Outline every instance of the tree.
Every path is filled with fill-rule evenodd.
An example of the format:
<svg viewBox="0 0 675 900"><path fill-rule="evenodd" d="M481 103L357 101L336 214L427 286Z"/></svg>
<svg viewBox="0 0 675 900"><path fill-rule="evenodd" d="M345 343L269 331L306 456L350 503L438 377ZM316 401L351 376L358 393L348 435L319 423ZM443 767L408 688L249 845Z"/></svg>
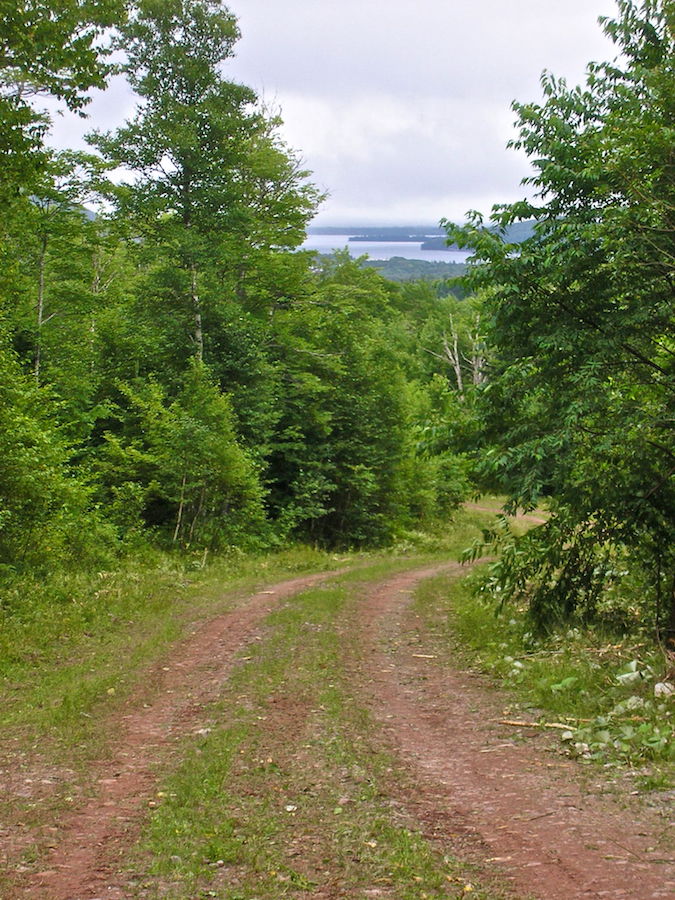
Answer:
<svg viewBox="0 0 675 900"><path fill-rule="evenodd" d="M540 623L593 610L625 547L647 560L654 589L648 602L666 590L672 597L669 628L675 629L675 274L675 182L672 151L673 101L675 94L675 4L670 0L620 0L618 19L602 21L621 54L616 62L589 66L585 88L573 88L547 74L543 76L544 104L515 104L521 135L515 143L532 159L537 200L493 209L492 221L498 233L484 228L478 216L456 237L476 248L471 283L490 288L486 301L492 324L489 339L495 353L496 376L484 393L488 436L493 440L484 468L509 491L511 506L531 507L547 496L553 513L551 522L520 542L520 550L504 560L502 572L514 591L530 590L533 612ZM521 245L506 242L503 229L517 220L536 219L535 234Z"/></svg>
<svg viewBox="0 0 675 900"><path fill-rule="evenodd" d="M91 513L86 478L74 476L69 465L72 449L53 419L51 397L36 389L33 378L22 374L17 357L0 342L0 576L27 569L42 571L55 565L65 567L70 560L81 564L114 546L111 535L97 517Z"/></svg>
<svg viewBox="0 0 675 900"><path fill-rule="evenodd" d="M144 244L162 252L173 272L173 294L191 337L193 353L198 360L205 358L204 308L217 302L216 294L245 297L247 281L276 250L298 247L304 237L304 226L316 208L318 193L305 182L305 173L277 137L276 123L257 109L253 90L222 78L221 66L231 55L239 34L234 17L219 0L141 0L135 13L120 30L119 46L127 56L122 68L141 101L135 118L114 134L96 135L91 139L108 159L135 174L136 181L118 190L119 214L130 220Z"/></svg>
<svg viewBox="0 0 675 900"><path fill-rule="evenodd" d="M240 545L259 537L263 530L262 492L255 469L248 455L238 446L230 402L220 392L201 363L195 361L186 373L178 396L171 402L162 386L154 380L118 384L117 402L110 418L111 425L95 458L98 498L122 534L148 527L157 530L164 540L185 547L196 545L211 551L235 543Z"/></svg>
<svg viewBox="0 0 675 900"><path fill-rule="evenodd" d="M484 335L484 328L481 318L481 297L473 297L459 301L450 296L438 299L420 331L420 340L425 352L435 359L444 363L443 369L451 368L452 376L448 379L463 399L467 394L469 387L475 388L485 383L487 362ZM433 370L438 369L437 364L433 364Z"/></svg>
<svg viewBox="0 0 675 900"><path fill-rule="evenodd" d="M39 385L43 358L43 330L50 321L73 317L76 308L86 328L91 329L94 314L91 305L96 275L92 272L77 272L78 268L90 269L97 229L83 205L96 197L96 186L102 176L100 159L86 154L70 152L47 152L45 156L45 169L33 181L30 199L13 228L17 256L31 277L33 289L25 292L31 308L26 330L34 333L32 353L35 379ZM89 310L83 310L85 296L89 301ZM80 343L83 335L77 335Z"/></svg>
<svg viewBox="0 0 675 900"><path fill-rule="evenodd" d="M103 88L112 69L108 59L111 47L103 44L102 37L112 27L121 23L125 17L126 0L23 0L0 0L0 189L11 192L19 186L28 182L41 163L39 152L48 123L46 117L34 111L30 104L31 97L44 92L64 101L69 110L82 111L89 101L87 93L92 87Z"/></svg>
<svg viewBox="0 0 675 900"><path fill-rule="evenodd" d="M300 536L328 546L385 543L408 526L416 527L421 519L447 514L466 486L441 451L417 452L416 416L430 414L431 400L422 414L420 395L429 400L425 387L411 384L406 370L411 363L405 343L409 324L394 307L398 289L371 269L364 269L345 252L324 263L312 296L275 314L273 332L277 364L279 418L273 430L267 475L270 488L269 506L280 533Z"/></svg>

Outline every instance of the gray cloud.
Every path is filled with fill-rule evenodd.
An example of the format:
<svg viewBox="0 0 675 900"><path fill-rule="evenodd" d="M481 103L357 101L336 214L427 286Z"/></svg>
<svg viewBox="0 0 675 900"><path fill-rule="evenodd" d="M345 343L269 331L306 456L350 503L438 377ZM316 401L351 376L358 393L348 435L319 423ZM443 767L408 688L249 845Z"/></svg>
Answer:
<svg viewBox="0 0 675 900"><path fill-rule="evenodd" d="M242 35L235 58L226 65L227 76L253 86L268 104L282 109L284 139L302 155L317 184L331 192L316 224L431 223L444 216L459 220L470 207L488 212L493 203L513 200L525 193L519 182L529 171L524 157L506 149L507 140L514 135L511 101L540 100L539 76L545 68L575 84L581 81L588 61L612 58L615 51L596 22L599 15L615 15L614 0L495 0L335 0L232 0L231 9L238 16ZM124 85L118 83L94 101L88 126L68 118L55 122L54 143L71 146L89 127L113 127L133 113L134 103Z"/></svg>
<svg viewBox="0 0 675 900"><path fill-rule="evenodd" d="M313 0L247 0L232 7L239 16L243 36L229 71L281 105L288 142L300 150L319 183L332 193L316 221L326 224L361 221L385 223L435 221L443 215L459 219L469 207L488 211L493 203L509 201L524 194L519 182L529 171L525 159L504 147L514 132L510 101L540 99L539 78L545 68L576 83L582 79L588 61L613 57L613 48L597 24L598 15L616 13L613 0L484 0L471 5L457 0Z"/></svg>

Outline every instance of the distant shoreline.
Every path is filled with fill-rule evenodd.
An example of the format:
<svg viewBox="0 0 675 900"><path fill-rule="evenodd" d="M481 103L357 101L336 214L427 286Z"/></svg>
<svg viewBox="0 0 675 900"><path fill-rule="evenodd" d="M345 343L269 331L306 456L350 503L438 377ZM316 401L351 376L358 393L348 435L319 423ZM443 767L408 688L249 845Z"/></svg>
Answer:
<svg viewBox="0 0 675 900"><path fill-rule="evenodd" d="M394 242L415 240L422 241L434 237L441 237L445 236L445 231L436 225L398 226L336 226L326 227L310 225L307 229L307 234L320 235L348 235L356 237L362 240Z"/></svg>
<svg viewBox="0 0 675 900"><path fill-rule="evenodd" d="M446 231L438 226L365 226L361 227L335 226L308 226L307 236L344 236L348 242L358 243L419 244L420 251L449 251L459 249L457 244L447 244ZM516 222L506 227L505 239L514 243L520 243L533 235L535 220ZM497 231L494 226L488 230Z"/></svg>

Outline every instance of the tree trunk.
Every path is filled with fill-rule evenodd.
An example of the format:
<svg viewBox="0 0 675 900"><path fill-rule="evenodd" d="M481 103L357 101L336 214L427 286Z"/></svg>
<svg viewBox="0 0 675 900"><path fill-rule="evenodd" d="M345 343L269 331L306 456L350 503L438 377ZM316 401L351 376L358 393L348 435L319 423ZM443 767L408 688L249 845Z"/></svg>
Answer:
<svg viewBox="0 0 675 900"><path fill-rule="evenodd" d="M34 373L36 383L39 387L40 377L41 353L41 336L44 314L45 263L48 240L47 235L43 234L39 262L38 298L37 311L37 330Z"/></svg>
<svg viewBox="0 0 675 900"><path fill-rule="evenodd" d="M191 544L193 540L195 528L197 521L203 510L205 497L206 487L204 484L201 491L199 505L194 517L192 521L189 533L189 543Z"/></svg>
<svg viewBox="0 0 675 900"><path fill-rule="evenodd" d="M481 348L483 343L480 334L480 314L477 314L475 324L475 330L473 334L469 332L472 348L472 354L470 362L472 370L473 382L474 386L482 385L485 381L485 376L484 369L486 360Z"/></svg>
<svg viewBox="0 0 675 900"><path fill-rule="evenodd" d="M670 607L665 636L665 641L661 646L662 651L669 669L668 676L675 676L675 574L674 572L671 588Z"/></svg>
<svg viewBox="0 0 675 900"><path fill-rule="evenodd" d="M674 575L671 589L670 606L668 621L666 631L666 648L671 652L675 651L675 575Z"/></svg>
<svg viewBox="0 0 675 900"><path fill-rule="evenodd" d="M182 481L180 501L176 524L173 537L173 542L176 542L180 533L181 529L183 515L185 492L187 474L185 471ZM182 540L181 545L182 547Z"/></svg>
<svg viewBox="0 0 675 900"><path fill-rule="evenodd" d="M443 343L446 355L452 366L455 372L457 383L458 392L463 395L463 381L460 358L458 348L458 335L454 327L454 323L452 317L450 318L451 330L451 334L454 346L450 347L446 333L443 334Z"/></svg>
<svg viewBox="0 0 675 900"><path fill-rule="evenodd" d="M194 330L195 352L196 357L199 362L203 362L203 332L201 306L197 288L197 270L195 264L192 262L190 267L191 273L191 296L194 320Z"/></svg>

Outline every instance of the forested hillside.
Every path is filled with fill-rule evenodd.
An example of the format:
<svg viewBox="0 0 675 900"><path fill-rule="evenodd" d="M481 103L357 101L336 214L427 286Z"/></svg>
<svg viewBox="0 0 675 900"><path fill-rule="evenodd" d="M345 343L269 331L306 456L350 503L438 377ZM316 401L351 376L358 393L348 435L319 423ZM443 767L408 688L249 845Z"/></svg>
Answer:
<svg viewBox="0 0 675 900"><path fill-rule="evenodd" d="M2 578L95 566L150 547L174 550L200 563L219 550L279 548L298 541L325 548L385 545L414 532L437 527L473 488L507 493L509 510L546 506L547 522L518 538L507 528L485 536L502 554L485 585L501 599L524 598L538 628L569 620L591 622L599 610L629 630L655 624L660 638L675 634L675 468L673 320L671 101L675 84L675 4L619 2L619 18L604 25L617 44L618 63L591 66L583 89L545 75L543 104L515 105L521 134L514 143L531 157L536 200L495 208L487 225L477 216L463 229L448 225L448 239L473 248L474 256L463 282L392 281L345 253L325 259L299 249L322 197L255 92L226 76L239 34L235 17L219 0L103 1L12 5L3 23L0 165L0 562ZM86 111L88 90L104 85L115 70L124 74L137 97L136 115L115 132L89 134L90 153L54 152L48 145L49 120L39 110L41 95L54 96L72 110Z"/></svg>
<svg viewBox="0 0 675 900"><path fill-rule="evenodd" d="M321 197L253 91L227 79L227 63L239 34L235 17L217 0L144 0L126 5L119 0L14 5L3 23L2 77L0 328L0 563L4 575L88 565L149 545L185 550L202 561L209 552L235 547L273 548L297 539L324 546L382 544L408 529L442 519L467 493L465 451L472 441L467 391L484 359L476 304L439 298L431 285L395 285L343 255L319 264L313 254L297 251ZM91 153L55 152L46 143L50 123L38 110L43 93L58 98L72 110L85 110L89 87L103 85L117 65L139 98L135 116L116 132L90 134Z"/></svg>

